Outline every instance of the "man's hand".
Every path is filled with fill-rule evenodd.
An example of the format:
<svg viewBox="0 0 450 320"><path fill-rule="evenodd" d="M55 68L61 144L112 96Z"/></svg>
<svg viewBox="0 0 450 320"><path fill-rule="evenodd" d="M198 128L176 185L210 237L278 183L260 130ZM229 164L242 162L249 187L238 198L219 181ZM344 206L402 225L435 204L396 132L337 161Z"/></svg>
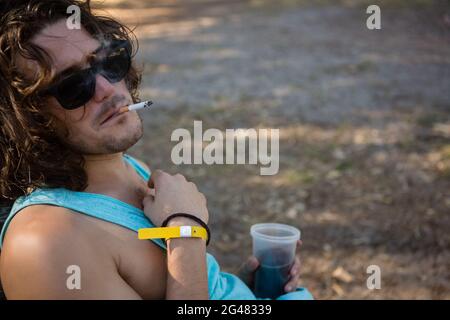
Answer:
<svg viewBox="0 0 450 320"><path fill-rule="evenodd" d="M173 238L167 241L167 265L168 269L166 299L184 300L189 299L209 299L206 257L206 242L200 239ZM178 174L173 176L157 169L152 175L148 183L149 189L148 195L143 199L144 213L157 227L161 226L163 221L172 214L181 212L191 214L208 223L208 211L206 205L206 199L193 183L186 180L184 176ZM190 224L197 225L196 221L182 217L177 217L169 221L169 226Z"/></svg>
<svg viewBox="0 0 450 320"><path fill-rule="evenodd" d="M237 273L238 276L253 292L254 288L254 276L259 266L259 262L255 256L250 256L247 261L242 264ZM299 255L297 254L293 265L290 270L290 279L285 285L284 290L285 288L286 293L291 292L296 290L298 283L300 271L300 262ZM297 244L297 249L298 251L302 243L300 239Z"/></svg>
<svg viewBox="0 0 450 320"><path fill-rule="evenodd" d="M148 183L149 189L148 194L143 198L144 214L159 228L163 221L172 214L181 212L191 214L199 218L206 223L208 223L209 216L206 204L206 199L204 195L199 192L195 184L187 181L185 177L181 174L171 175L160 170L157 170L152 173L151 178ZM194 220L189 219L194 223Z"/></svg>

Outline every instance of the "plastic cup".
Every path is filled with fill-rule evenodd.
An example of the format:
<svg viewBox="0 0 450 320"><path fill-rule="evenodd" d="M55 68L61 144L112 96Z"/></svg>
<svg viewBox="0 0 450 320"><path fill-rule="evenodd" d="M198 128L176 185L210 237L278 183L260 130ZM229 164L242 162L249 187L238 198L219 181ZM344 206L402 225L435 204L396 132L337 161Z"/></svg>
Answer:
<svg viewBox="0 0 450 320"><path fill-rule="evenodd" d="M289 272L295 260L296 246L301 234L300 230L292 226L276 223L260 223L252 226L250 231L253 241L253 254L259 261L260 265L255 274L255 285L254 292L256 297L273 299L285 293L284 287L289 280Z"/></svg>

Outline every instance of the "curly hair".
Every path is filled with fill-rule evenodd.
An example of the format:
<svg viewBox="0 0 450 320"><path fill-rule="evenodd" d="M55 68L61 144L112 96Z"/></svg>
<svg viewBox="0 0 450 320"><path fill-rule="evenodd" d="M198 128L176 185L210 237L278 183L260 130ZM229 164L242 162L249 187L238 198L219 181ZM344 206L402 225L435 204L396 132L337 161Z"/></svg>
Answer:
<svg viewBox="0 0 450 320"><path fill-rule="evenodd" d="M39 91L47 85L54 72L49 55L36 44L31 43L32 38L49 25L61 19L68 18L67 8L72 5L79 6L82 27L92 36L100 40L111 39L124 39L131 42L134 56L137 51L138 42L132 30L112 18L94 14L89 0L84 1L68 0L1 0L0 5L0 167L0 204L10 205L19 197L27 194L36 188L50 188L61 187L76 191L83 191L87 186L87 177L84 167L84 157L69 148L57 136L54 127L56 121L52 116L43 112L44 100L38 96ZM15 58L19 55L37 61L39 68L37 79L29 80L17 70ZM137 90L141 80L141 74L133 64L125 79L126 83L134 102L140 102Z"/></svg>

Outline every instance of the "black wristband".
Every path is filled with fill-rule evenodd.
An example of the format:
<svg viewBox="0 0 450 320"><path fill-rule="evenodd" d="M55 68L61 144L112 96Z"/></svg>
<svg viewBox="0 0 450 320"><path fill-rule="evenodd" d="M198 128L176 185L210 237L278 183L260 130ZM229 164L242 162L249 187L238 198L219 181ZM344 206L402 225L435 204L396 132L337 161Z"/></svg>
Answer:
<svg viewBox="0 0 450 320"><path fill-rule="evenodd" d="M208 238L206 242L206 245L208 245L210 241L211 237L210 231L209 228L206 223L199 218L191 214L185 213L174 213L166 218L163 222L161 226L162 227L166 227L169 221L174 218L177 217L184 217L189 218L195 221L205 228L207 232Z"/></svg>

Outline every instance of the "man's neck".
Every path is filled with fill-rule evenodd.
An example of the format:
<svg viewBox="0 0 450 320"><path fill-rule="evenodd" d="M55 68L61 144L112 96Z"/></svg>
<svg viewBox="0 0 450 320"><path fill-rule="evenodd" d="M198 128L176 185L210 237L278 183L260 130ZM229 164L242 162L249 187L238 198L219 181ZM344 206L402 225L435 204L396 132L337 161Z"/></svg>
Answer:
<svg viewBox="0 0 450 320"><path fill-rule="evenodd" d="M85 169L88 179L88 188L90 192L100 192L106 190L113 190L115 188L119 189L126 188L131 185L130 176L130 171L123 158L123 152L103 155L85 155Z"/></svg>
<svg viewBox="0 0 450 320"><path fill-rule="evenodd" d="M123 152L106 155L95 155L85 156L85 168L88 178L88 187L84 190L85 192L96 193L107 195L127 203L137 208L142 209L142 200L148 192L148 188L147 184L123 158Z"/></svg>

